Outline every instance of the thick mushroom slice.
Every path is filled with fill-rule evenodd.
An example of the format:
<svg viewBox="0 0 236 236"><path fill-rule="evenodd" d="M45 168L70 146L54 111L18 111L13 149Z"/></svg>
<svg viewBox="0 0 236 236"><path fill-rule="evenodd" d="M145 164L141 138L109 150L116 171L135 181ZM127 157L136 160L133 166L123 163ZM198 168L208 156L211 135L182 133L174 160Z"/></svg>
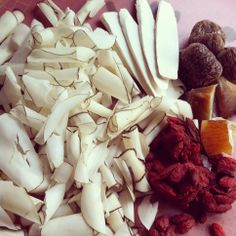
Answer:
<svg viewBox="0 0 236 236"><path fill-rule="evenodd" d="M205 87L190 90L187 94L187 99L188 101L191 105L193 113L194 118L200 120L208 120L212 118L215 93L217 85L213 85Z"/></svg>
<svg viewBox="0 0 236 236"><path fill-rule="evenodd" d="M236 110L236 85L227 80L223 77L222 76L219 80L218 85L216 92L217 105L218 109L219 115L224 118L227 118L235 114Z"/></svg>
<svg viewBox="0 0 236 236"><path fill-rule="evenodd" d="M179 62L179 49L178 36L177 25L174 10L170 3L166 1L161 0L159 4L156 22L156 52L158 68L160 74L162 78L173 79L177 79L178 66Z"/></svg>

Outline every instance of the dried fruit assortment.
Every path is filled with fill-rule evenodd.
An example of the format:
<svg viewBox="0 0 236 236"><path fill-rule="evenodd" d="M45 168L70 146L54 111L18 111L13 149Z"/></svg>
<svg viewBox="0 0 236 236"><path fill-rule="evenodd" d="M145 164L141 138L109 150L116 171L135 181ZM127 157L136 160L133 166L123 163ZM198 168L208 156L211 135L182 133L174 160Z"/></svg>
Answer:
<svg viewBox="0 0 236 236"><path fill-rule="evenodd" d="M154 200L166 201L182 210L183 214L170 217L162 216L157 217L149 233L151 235L155 235L155 232L161 233L170 227L175 229L175 233L186 233L194 226L195 222L204 223L209 214L226 212L232 208L232 204L236 199L235 189L236 181L234 174L236 170L236 160L231 157L221 154L217 155L208 155L206 160L206 153L205 153L200 140L200 133L191 119L183 119L172 117L167 117L167 124L151 144L150 151L146 161L146 165L148 172L148 178L151 186L154 192ZM202 163L208 161L211 168L205 167Z"/></svg>

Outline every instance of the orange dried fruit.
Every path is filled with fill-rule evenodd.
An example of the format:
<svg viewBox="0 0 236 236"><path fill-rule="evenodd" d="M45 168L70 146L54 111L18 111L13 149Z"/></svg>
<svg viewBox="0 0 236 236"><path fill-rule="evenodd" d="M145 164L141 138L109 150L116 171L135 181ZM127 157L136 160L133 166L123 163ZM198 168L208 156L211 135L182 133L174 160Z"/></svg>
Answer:
<svg viewBox="0 0 236 236"><path fill-rule="evenodd" d="M218 86L216 92L216 96L218 111L220 116L224 118L227 118L235 114L236 112L236 84L234 84L229 81L223 77L221 77L218 82Z"/></svg>
<svg viewBox="0 0 236 236"><path fill-rule="evenodd" d="M233 144L235 140L236 136L236 124L230 121L222 119L223 120L203 120L201 123L201 141L206 152L209 156L212 156L224 153L231 155L232 155L233 148Z"/></svg>
<svg viewBox="0 0 236 236"><path fill-rule="evenodd" d="M187 94L187 99L188 101L191 105L193 111L193 115L195 119L204 120L208 120L212 118L213 109L213 105L214 101L215 93L217 85L213 85L205 87L190 90Z"/></svg>

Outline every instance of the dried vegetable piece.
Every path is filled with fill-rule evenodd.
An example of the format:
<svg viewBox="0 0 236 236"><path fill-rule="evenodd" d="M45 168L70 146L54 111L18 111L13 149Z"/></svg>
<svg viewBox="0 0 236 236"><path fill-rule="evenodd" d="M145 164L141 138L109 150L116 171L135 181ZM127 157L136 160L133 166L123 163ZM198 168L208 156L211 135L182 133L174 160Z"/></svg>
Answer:
<svg viewBox="0 0 236 236"><path fill-rule="evenodd" d="M174 10L170 3L166 1L162 0L159 3L156 21L156 53L158 69L159 73L162 78L174 80L178 78L179 51L177 24L175 16Z"/></svg>
<svg viewBox="0 0 236 236"><path fill-rule="evenodd" d="M198 43L191 44L180 52L180 61L179 76L188 89L195 88L203 87L208 85L215 84L221 75L222 73L222 66L215 56L205 45Z"/></svg>
<svg viewBox="0 0 236 236"><path fill-rule="evenodd" d="M189 39L189 44L194 43L201 43L205 45L211 51L215 54L219 52L224 48L225 44L225 34L221 27L217 24L209 20L204 20L196 23L192 29Z"/></svg>
<svg viewBox="0 0 236 236"><path fill-rule="evenodd" d="M208 120L212 119L213 113L213 107L214 103L215 93L217 86L218 85L213 85L205 87L190 90L186 95L187 99L191 106L193 111L193 115L195 119L202 120Z"/></svg>

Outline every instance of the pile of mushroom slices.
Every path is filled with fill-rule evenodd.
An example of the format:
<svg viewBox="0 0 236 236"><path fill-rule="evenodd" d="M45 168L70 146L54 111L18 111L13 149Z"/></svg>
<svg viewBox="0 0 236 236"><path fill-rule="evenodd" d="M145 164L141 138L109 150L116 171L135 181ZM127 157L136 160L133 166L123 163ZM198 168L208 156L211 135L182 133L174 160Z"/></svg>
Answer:
<svg viewBox="0 0 236 236"><path fill-rule="evenodd" d="M137 0L138 25L125 8L118 14L114 12L104 13L103 20L113 35L100 28L92 29L89 24L84 22L88 15L93 16L102 5L104 1L90 0L76 13L67 7L65 13L51 1L38 5L53 27L46 28L38 21L34 20L30 28L22 23L24 17L21 12L6 12L0 19L0 24L5 36L1 38L2 43L0 47L2 64L0 68L1 82L0 101L1 105L0 126L0 221L1 235L49 236L54 235L66 236L113 235L132 235L136 233L135 225L134 201L140 197L145 197L138 211L141 222L149 229L156 215L158 203L152 205L148 196L151 190L147 180L144 162L149 150L149 145L164 125L166 115L192 117L192 111L188 103L178 99L182 92L181 84L177 81L176 48L171 42L177 33L175 20L172 7L165 1L160 2L157 18L157 37L153 36L155 23L150 8L146 0ZM6 21L11 23L11 29L3 27ZM166 27L169 21L172 27ZM167 42L164 48L164 37ZM156 44L154 38L158 39Z"/></svg>

